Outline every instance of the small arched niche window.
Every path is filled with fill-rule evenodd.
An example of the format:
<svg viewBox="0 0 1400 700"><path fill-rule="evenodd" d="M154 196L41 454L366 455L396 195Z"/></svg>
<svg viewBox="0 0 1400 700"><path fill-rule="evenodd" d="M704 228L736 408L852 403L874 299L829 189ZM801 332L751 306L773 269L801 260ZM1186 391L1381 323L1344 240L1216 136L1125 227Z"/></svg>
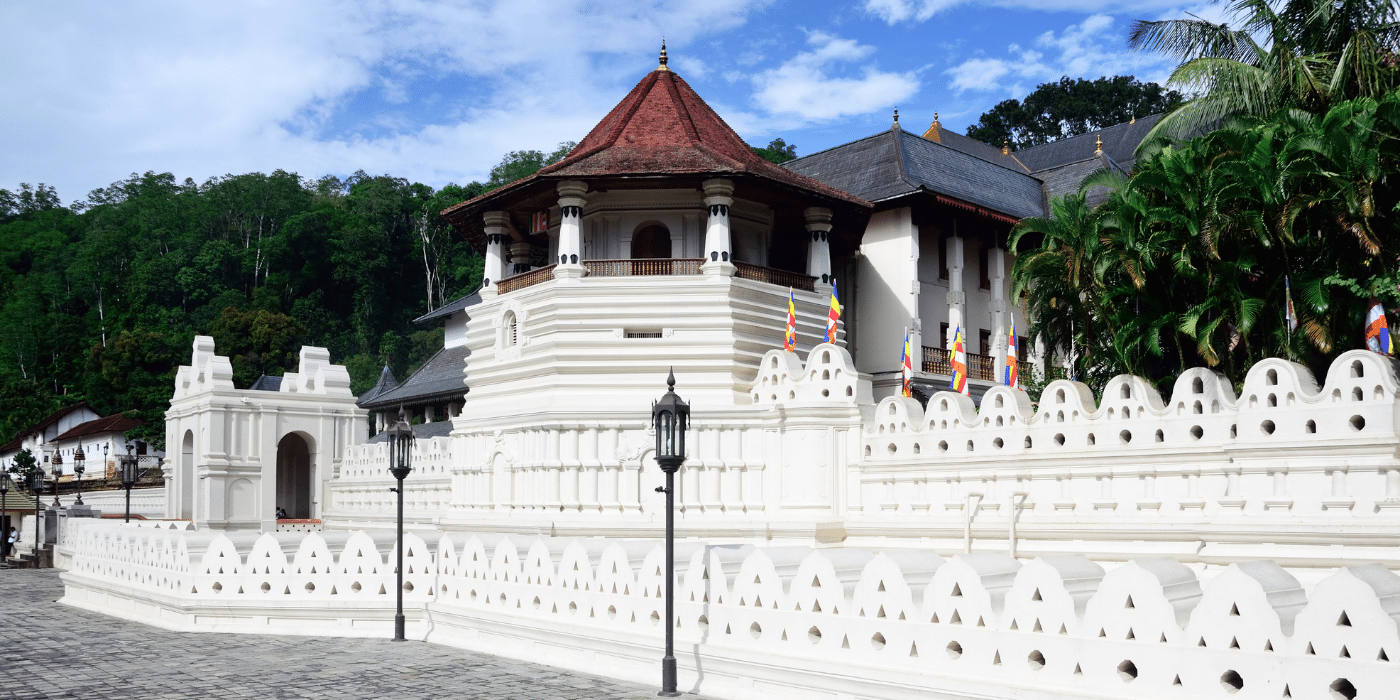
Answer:
<svg viewBox="0 0 1400 700"><path fill-rule="evenodd" d="M514 347L518 345L518 320L514 311L507 311L503 317L502 330L502 343L503 347Z"/></svg>
<svg viewBox="0 0 1400 700"><path fill-rule="evenodd" d="M654 222L641 225L633 235L631 243L630 258L637 259L672 258L672 243L669 231L664 225Z"/></svg>

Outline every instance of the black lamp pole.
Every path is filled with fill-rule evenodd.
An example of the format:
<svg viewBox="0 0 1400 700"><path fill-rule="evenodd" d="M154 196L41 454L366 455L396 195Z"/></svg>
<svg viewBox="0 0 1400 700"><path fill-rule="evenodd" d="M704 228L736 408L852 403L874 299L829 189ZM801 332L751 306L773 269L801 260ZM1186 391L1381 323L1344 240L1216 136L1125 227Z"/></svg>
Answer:
<svg viewBox="0 0 1400 700"><path fill-rule="evenodd" d="M44 473L42 467L36 464L31 475L30 487L35 501L35 539L33 547L33 568L40 568L40 498L40 491L43 485Z"/></svg>
<svg viewBox="0 0 1400 700"><path fill-rule="evenodd" d="M9 474L6 472L0 472L0 522L4 522L8 515L7 498L11 483ZM4 553L4 559L8 559L10 555L10 534L8 528L0 528L0 537L3 537L3 545L0 546Z"/></svg>
<svg viewBox="0 0 1400 700"><path fill-rule="evenodd" d="M127 455L120 457L121 469L121 483L125 490L125 500L126 504L125 517L125 522L129 523L130 517L130 506L131 490L138 478L137 471L138 460L132 452L134 446L127 444Z"/></svg>
<svg viewBox="0 0 1400 700"><path fill-rule="evenodd" d="M663 697L678 697L676 660L674 656L673 641L675 624L673 587L675 578L674 563L674 475L685 459L685 434L689 418L689 405L674 392L675 379L673 369L667 379L668 391L653 407L653 421L656 437L656 460L666 476L666 485L655 490L666 493L666 577L665 654L662 661L662 689L657 695Z"/></svg>
<svg viewBox="0 0 1400 700"><path fill-rule="evenodd" d="M396 571L397 577L396 596L397 600L394 641L405 641L405 618L403 612L403 552L404 548L403 531L404 503L403 482L411 471L412 449L416 438L401 408L398 422L386 432L388 433L390 473L397 481L397 488L391 489L397 493L397 554Z"/></svg>
<svg viewBox="0 0 1400 700"><path fill-rule="evenodd" d="M73 456L75 478L78 490L75 505L79 507L83 506L81 495L81 484L82 476L85 470L85 454L80 444Z"/></svg>

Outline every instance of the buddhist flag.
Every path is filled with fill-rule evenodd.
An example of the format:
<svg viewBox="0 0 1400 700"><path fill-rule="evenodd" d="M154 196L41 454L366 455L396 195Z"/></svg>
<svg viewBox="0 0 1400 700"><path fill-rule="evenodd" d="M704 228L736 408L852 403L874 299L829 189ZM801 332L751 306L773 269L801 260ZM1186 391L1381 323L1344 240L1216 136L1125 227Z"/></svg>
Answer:
<svg viewBox="0 0 1400 700"><path fill-rule="evenodd" d="M913 376L912 357L912 350L909 332L906 328L906 333L903 344L901 363L902 385L902 393L904 397L912 397L912 380Z"/></svg>
<svg viewBox="0 0 1400 700"><path fill-rule="evenodd" d="M956 330L953 346L949 356L952 373L950 388L964 395L971 395L968 385L967 362L962 328L958 326Z"/></svg>
<svg viewBox="0 0 1400 700"><path fill-rule="evenodd" d="M785 329L784 349L789 352L795 352L796 336L795 301L792 288L790 287L788 310L788 314Z"/></svg>
<svg viewBox="0 0 1400 700"><path fill-rule="evenodd" d="M1013 317L1010 321L1009 334L1005 364L1005 369L1004 384L1014 389L1019 389L1018 355L1017 340Z"/></svg>
<svg viewBox="0 0 1400 700"><path fill-rule="evenodd" d="M1394 350L1384 309L1379 301L1373 298L1371 306L1367 316L1366 339L1366 346L1371 351L1387 355L1394 355Z"/></svg>
<svg viewBox="0 0 1400 700"><path fill-rule="evenodd" d="M830 343L834 343L837 338L837 323L840 317L841 311L841 307L838 298L836 285L833 281L831 292L829 313L827 321L825 342Z"/></svg>
<svg viewBox="0 0 1400 700"><path fill-rule="evenodd" d="M1286 325L1290 334L1295 331L1298 325L1298 321L1291 295L1291 289L1288 276L1285 276Z"/></svg>

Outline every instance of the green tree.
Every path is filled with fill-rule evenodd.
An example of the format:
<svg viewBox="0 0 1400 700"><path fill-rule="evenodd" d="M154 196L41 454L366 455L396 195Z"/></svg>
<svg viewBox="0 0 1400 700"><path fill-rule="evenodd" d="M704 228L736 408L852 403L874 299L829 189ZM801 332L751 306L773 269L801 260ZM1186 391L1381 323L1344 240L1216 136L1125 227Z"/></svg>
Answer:
<svg viewBox="0 0 1400 700"><path fill-rule="evenodd" d="M966 131L969 137L997 146L1009 141L1011 146L1018 150L1085 133L1137 118L1170 111L1182 102L1182 94L1153 83L1141 83L1132 76L1103 77L1096 80L1072 79L1066 76L1055 82L1041 84L1021 101L1010 99L997 104Z"/></svg>
<svg viewBox="0 0 1400 700"><path fill-rule="evenodd" d="M767 147L761 148L755 147L751 147L756 154L768 161L779 164L793 160L797 158L796 149L795 145L790 145L780 138L776 138L769 143Z"/></svg>
<svg viewBox="0 0 1400 700"><path fill-rule="evenodd" d="M259 309L243 312L231 306L223 310L210 332L220 353L229 357L233 368L235 385L245 389L261 375L278 375L296 369L305 328L290 316Z"/></svg>
<svg viewBox="0 0 1400 700"><path fill-rule="evenodd" d="M486 185L488 189L493 189L524 178L566 157L578 144L573 141L567 141L559 144L553 152L547 154L537 150L513 151L505 155L500 163L493 167Z"/></svg>

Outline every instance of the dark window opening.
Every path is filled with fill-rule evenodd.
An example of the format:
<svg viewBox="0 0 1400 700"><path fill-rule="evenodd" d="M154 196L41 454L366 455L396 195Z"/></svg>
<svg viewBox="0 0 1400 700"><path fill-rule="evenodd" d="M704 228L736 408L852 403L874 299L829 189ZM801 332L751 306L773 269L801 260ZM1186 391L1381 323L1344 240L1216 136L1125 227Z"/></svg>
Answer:
<svg viewBox="0 0 1400 700"><path fill-rule="evenodd" d="M988 330L979 330L979 355L988 356L991 354L991 332Z"/></svg>
<svg viewBox="0 0 1400 700"><path fill-rule="evenodd" d="M672 242L668 229L661 225L649 225L636 232L633 237L631 244L631 259L672 258Z"/></svg>

